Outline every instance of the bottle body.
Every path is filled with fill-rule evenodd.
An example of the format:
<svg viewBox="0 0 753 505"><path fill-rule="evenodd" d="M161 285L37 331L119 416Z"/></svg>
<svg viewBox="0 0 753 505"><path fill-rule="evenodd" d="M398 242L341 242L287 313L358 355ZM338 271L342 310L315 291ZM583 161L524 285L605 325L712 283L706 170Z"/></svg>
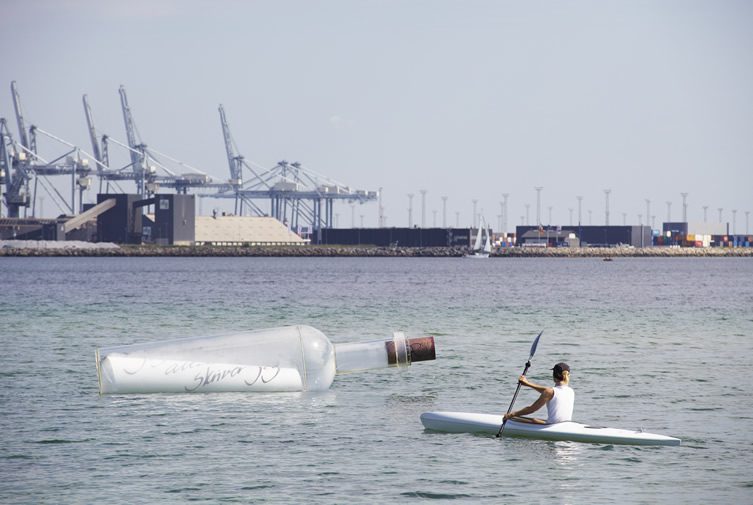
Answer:
<svg viewBox="0 0 753 505"><path fill-rule="evenodd" d="M407 340L402 332L396 332L391 340L333 345L322 332L310 326L301 325L215 336L190 338L151 343L108 347L97 349L96 358L100 394L149 393L254 392L320 391L328 389L337 373L395 366L407 366L413 361L435 359L433 336Z"/></svg>
<svg viewBox="0 0 753 505"><path fill-rule="evenodd" d="M324 390L330 387L335 374L334 346L322 332L309 326L292 326L218 336L192 338L145 344L102 348L97 350L97 365L100 393L147 393L164 392L171 393L228 391L247 392L272 392Z"/></svg>

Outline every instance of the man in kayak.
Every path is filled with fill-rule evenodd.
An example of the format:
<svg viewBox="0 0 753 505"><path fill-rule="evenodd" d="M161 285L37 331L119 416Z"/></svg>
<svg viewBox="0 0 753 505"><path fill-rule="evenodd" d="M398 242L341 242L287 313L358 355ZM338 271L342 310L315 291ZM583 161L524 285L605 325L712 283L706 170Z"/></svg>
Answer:
<svg viewBox="0 0 753 505"><path fill-rule="evenodd" d="M533 404L516 411L512 411L504 415L504 420L513 419L517 421L539 424L553 424L572 420L572 416L574 404L574 390L569 386L570 374L570 368L568 364L562 362L556 364L553 368L553 379L555 383L554 387L542 386L528 381L523 374L519 379L520 384L531 388L539 392L540 396ZM547 406L548 415L547 420L521 417L535 412L545 405Z"/></svg>

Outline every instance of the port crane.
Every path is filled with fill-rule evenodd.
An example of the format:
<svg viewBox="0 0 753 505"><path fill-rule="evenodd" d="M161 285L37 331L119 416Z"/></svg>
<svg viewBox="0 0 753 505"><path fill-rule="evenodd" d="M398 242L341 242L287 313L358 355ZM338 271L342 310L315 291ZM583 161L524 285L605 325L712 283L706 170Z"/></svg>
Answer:
<svg viewBox="0 0 753 505"><path fill-rule="evenodd" d="M244 205L248 205L254 215L269 215L296 229L310 225L314 231L333 226L333 207L335 201L346 201L350 203L364 203L378 199L378 191L356 190L319 174L297 162L280 161L270 169L256 169L239 154L231 133L224 108L220 104L219 113L230 173L229 184L219 188L216 193L200 195L204 197L235 199L235 213L243 214ZM256 201L269 201L269 213L264 212ZM244 168L251 172L252 177L246 180L242 177Z"/></svg>
<svg viewBox="0 0 753 505"><path fill-rule="evenodd" d="M88 152L34 125L27 129L15 80L11 86L20 140L14 139L5 120L0 117L0 186L9 217L26 216L29 206L34 217L37 191L40 185L65 214L72 215L82 211L83 191L90 187L93 175L99 178L100 194L105 183L108 194L113 186L117 192L123 192L118 183L124 181L133 181L139 194L146 196L158 192L160 187L174 188L176 192L186 193L189 188L204 189L196 196L214 198L230 198L235 200L235 214L271 216L295 228L309 227L314 230L333 226L333 202L364 203L378 199L378 191L356 190L319 174L297 162L281 161L269 169L250 163L239 152L232 136L224 108L219 107L222 130L230 176L227 181L215 182L205 173L148 146L140 138L124 86L120 86L119 93L127 141L123 143L106 134L99 137L87 95L83 95L82 100L92 151ZM46 161L37 151L37 135L44 136L66 146L68 150L61 156ZM68 174L71 178L70 198L64 197L48 178ZM112 146L120 147L128 153L128 163L114 169L110 152ZM161 158L188 169L192 172L179 174L167 167ZM78 206L75 190L79 189Z"/></svg>
<svg viewBox="0 0 753 505"><path fill-rule="evenodd" d="M40 185L64 213L72 215L77 212L76 197L76 188L80 193L78 209L80 211L83 192L91 183L88 153L84 153L77 147L34 125L27 129L17 85L14 80L11 84L11 91L18 128L19 140L15 142L4 119L0 119L0 133L2 137L0 152L0 177L4 186L3 198L10 218L21 217L22 209L25 218L31 206L31 216L36 216L36 197ZM48 160L39 154L37 138L39 134L67 146L68 150L56 158ZM71 179L71 191L70 200L61 193L48 177L69 175Z"/></svg>
<svg viewBox="0 0 753 505"><path fill-rule="evenodd" d="M187 193L188 188L195 187L211 187L212 178L202 171L153 148L149 148L140 138L127 97L125 87L121 85L119 91L121 105L126 133L127 145L119 142L107 135L102 137L102 155L108 157L109 144L113 143L127 150L130 158L130 164L119 170L120 174L117 178L129 177L135 182L138 195L146 195L156 193L160 187L167 187L175 189L179 193ZM160 159L165 159L174 164L190 170L192 172L179 174L167 167ZM90 125L90 137L96 141L96 134Z"/></svg>

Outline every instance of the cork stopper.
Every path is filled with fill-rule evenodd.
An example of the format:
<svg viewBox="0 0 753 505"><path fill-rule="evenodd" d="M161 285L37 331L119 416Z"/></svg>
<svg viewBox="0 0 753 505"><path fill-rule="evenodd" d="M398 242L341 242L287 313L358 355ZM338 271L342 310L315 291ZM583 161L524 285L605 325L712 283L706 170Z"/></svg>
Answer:
<svg viewBox="0 0 753 505"><path fill-rule="evenodd" d="M410 362L431 360L435 360L436 356L434 338L433 336L428 336L422 337L408 339L408 346L410 350Z"/></svg>
<svg viewBox="0 0 753 505"><path fill-rule="evenodd" d="M434 360L436 357L434 343L434 338L431 336L407 339L403 332L395 332L392 340L385 342L388 362L388 366L409 366L412 362L417 361Z"/></svg>

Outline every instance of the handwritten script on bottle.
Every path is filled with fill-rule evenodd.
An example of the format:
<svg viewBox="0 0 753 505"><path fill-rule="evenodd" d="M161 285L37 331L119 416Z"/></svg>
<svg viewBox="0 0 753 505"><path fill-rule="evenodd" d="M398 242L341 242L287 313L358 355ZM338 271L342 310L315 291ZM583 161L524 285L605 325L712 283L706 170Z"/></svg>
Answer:
<svg viewBox="0 0 753 505"><path fill-rule="evenodd" d="M280 366L247 366L227 364L211 364L203 362L191 361L157 360L141 358L136 366L123 367L123 371L130 376L156 372L169 379L187 379L190 383L184 387L186 392L198 392L209 386L231 381L236 383L241 380L249 388L257 384L268 384L278 377L281 370Z"/></svg>

